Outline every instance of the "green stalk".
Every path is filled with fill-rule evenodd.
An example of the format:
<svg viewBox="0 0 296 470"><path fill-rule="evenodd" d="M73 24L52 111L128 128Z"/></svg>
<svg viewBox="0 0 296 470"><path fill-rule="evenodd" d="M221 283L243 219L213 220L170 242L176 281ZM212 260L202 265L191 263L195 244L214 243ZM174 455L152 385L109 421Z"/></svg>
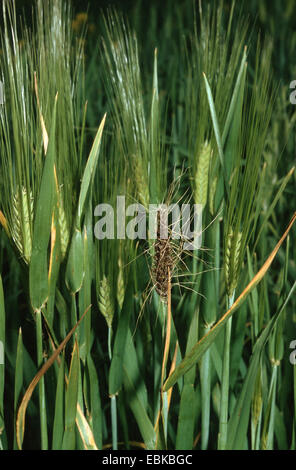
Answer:
<svg viewBox="0 0 296 470"><path fill-rule="evenodd" d="M270 380L269 396L268 401L267 412L262 435L262 450L272 450L273 448L274 433L275 415L275 407L276 393L278 364L273 364L271 382Z"/></svg>
<svg viewBox="0 0 296 470"><path fill-rule="evenodd" d="M41 377L39 384L39 406L40 416L41 438L41 450L47 450L48 448L47 420L46 411L45 390L44 381L44 377ZM37 350L37 354L38 368L42 365L43 361L42 338L42 322L41 311L39 308L36 312L36 328Z"/></svg>
<svg viewBox="0 0 296 470"><path fill-rule="evenodd" d="M230 357L230 343L231 337L232 317L230 317L225 327L224 345L223 360L222 373L221 396L220 414L219 425L218 446L218 450L225 450L226 446L227 438L228 412L229 392L229 379ZM235 292L233 292L232 296L228 298L228 308L232 307L234 300Z"/></svg>
<svg viewBox="0 0 296 470"><path fill-rule="evenodd" d="M163 386L166 373L166 368L169 354L171 334L171 325L172 321L171 312L171 284L170 271L168 271L168 292L167 303L163 302L160 302L160 306L162 327L162 340L164 345L161 369L160 394L158 417L156 421L157 437L156 450L162 450L167 448L168 413L168 399L167 392L163 392Z"/></svg>
<svg viewBox="0 0 296 470"><path fill-rule="evenodd" d="M164 338L163 336L164 344L164 348L162 368L161 381L161 412L163 420L163 430L165 442L164 444L166 445L167 439L168 412L167 392L163 392L163 386L164 380L166 373L166 368L169 352L171 332L171 315L170 296L169 292L168 304L162 302L162 311L164 323L166 331L166 333L163 329ZM169 284L170 287L170 281Z"/></svg>
<svg viewBox="0 0 296 470"><path fill-rule="evenodd" d="M71 317L70 322L71 320L70 328L71 328L76 324L77 320L77 313L76 298L76 294L74 293L72 294L71 292Z"/></svg>
<svg viewBox="0 0 296 470"><path fill-rule="evenodd" d="M156 328L155 337L153 348L153 360L154 382L154 394L153 407L154 413L153 420L154 424L156 422L160 407L160 392L159 394L161 379L161 370L162 372L161 361L158 360L161 356L162 351L161 347L163 343L162 341L163 335L163 330L160 332L160 328ZM153 298L154 311L156 312L156 319L157 325L162 326L163 316L158 314L160 307L161 303L158 295L155 289L152 294Z"/></svg>
<svg viewBox="0 0 296 470"><path fill-rule="evenodd" d="M210 413L211 391L211 360L210 355L211 353L209 348L204 355L202 359L201 366L201 400L202 404L201 417L201 450L206 450L208 446L209 437L210 419ZM208 325L205 331L204 335L211 329Z"/></svg>
<svg viewBox="0 0 296 470"><path fill-rule="evenodd" d="M218 218L215 222L210 225L206 235L206 246L215 247L214 262L217 271L210 272L205 275L202 287L207 302L203 302L201 310L203 317L205 326L204 335L208 333L216 321L217 315L217 301L219 281L219 268L220 264L219 241L219 230L220 226ZM200 370L201 386L201 397L203 405L201 409L201 449L205 451L208 447L210 423L211 397L211 348L209 348L202 357ZM210 220L207 220L206 225L211 224Z"/></svg>
<svg viewBox="0 0 296 470"><path fill-rule="evenodd" d="M5 341L5 315L4 294L2 281L2 277L0 273L0 448L3 449L2 439L1 438L1 434L5 431L4 410L4 397L5 375L4 347Z"/></svg>
<svg viewBox="0 0 296 470"><path fill-rule="evenodd" d="M294 404L294 435L296 439L296 365L293 366L294 372Z"/></svg>
<svg viewBox="0 0 296 470"><path fill-rule="evenodd" d="M113 450L118 450L117 426L117 410L116 397L117 396L113 395L110 397L111 401L111 416L112 436L112 446ZM111 341L112 337L112 329L110 326L108 329L108 350L110 362L112 359Z"/></svg>
<svg viewBox="0 0 296 470"><path fill-rule="evenodd" d="M118 450L117 439L117 412L116 397L114 394L111 398L111 413L112 433L112 446L113 450Z"/></svg>
<svg viewBox="0 0 296 470"><path fill-rule="evenodd" d="M260 450L260 437L261 433L262 415L262 384L261 369L259 369L255 386L255 390L253 400L251 418L251 450Z"/></svg>
<svg viewBox="0 0 296 470"><path fill-rule="evenodd" d="M109 327L108 330L108 353L110 361L111 361L112 357L112 350L111 346L112 334L112 327Z"/></svg>
<svg viewBox="0 0 296 470"><path fill-rule="evenodd" d="M17 413L17 409L19 400L23 385L23 373L24 371L23 352L22 331L20 327L18 338L16 358L15 367L15 373L14 396L14 422L16 422ZM16 432L14 433L13 451L18 449L16 436Z"/></svg>

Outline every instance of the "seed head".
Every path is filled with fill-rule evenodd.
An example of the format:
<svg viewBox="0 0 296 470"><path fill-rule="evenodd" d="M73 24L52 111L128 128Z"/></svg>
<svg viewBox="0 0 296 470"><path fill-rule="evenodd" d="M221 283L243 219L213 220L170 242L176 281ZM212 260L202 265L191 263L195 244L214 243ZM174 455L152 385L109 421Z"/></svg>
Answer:
<svg viewBox="0 0 296 470"><path fill-rule="evenodd" d="M27 191L25 187L22 187L21 190L17 190L13 197L12 214L12 222L10 230L13 240L19 252L27 264L30 262L32 250L32 241L31 224L33 219L34 205L32 190L28 196Z"/></svg>
<svg viewBox="0 0 296 470"><path fill-rule="evenodd" d="M158 210L157 217L157 238L154 245L154 254L152 271L152 275L155 286L157 292L160 296L162 300L166 301L168 293L169 277L173 271L174 263L172 249L169 234L167 238L162 238L161 231L162 223L160 213Z"/></svg>
<svg viewBox="0 0 296 470"><path fill-rule="evenodd" d="M239 263L241 244L242 233L238 231L236 237L231 227L227 239L227 244L225 256L225 277L227 294L230 298L237 286L238 279Z"/></svg>
<svg viewBox="0 0 296 470"><path fill-rule="evenodd" d="M108 279L104 274L103 278L100 283L99 290L98 302L99 308L106 321L109 328L111 328L114 314L114 307L113 298L111 292L110 284Z"/></svg>

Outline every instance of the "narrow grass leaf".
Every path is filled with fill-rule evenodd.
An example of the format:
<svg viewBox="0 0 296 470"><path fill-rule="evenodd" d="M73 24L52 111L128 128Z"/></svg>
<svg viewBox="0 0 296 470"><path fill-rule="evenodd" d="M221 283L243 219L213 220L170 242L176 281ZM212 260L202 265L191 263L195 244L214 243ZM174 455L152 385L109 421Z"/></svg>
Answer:
<svg viewBox="0 0 296 470"><path fill-rule="evenodd" d="M129 399L129 405L134 415L147 450L154 450L156 443L156 436L155 431L139 395L137 391L136 384L134 384L129 374L129 370L124 366L124 387L126 392Z"/></svg>
<svg viewBox="0 0 296 470"><path fill-rule="evenodd" d="M128 368L129 372L129 376L133 383L137 383L137 393L143 405L144 409L148 410L147 409L148 405L148 400L147 389L143 380L140 368L139 367L137 355L132 336L130 329L128 330L126 346L125 350L124 363L125 368Z"/></svg>
<svg viewBox="0 0 296 470"><path fill-rule="evenodd" d="M58 222L58 210L57 206L52 217L51 238L51 243L49 263L48 281L49 283L49 292L46 313L48 323L52 326L53 324L54 313L55 293L57 283L61 260L61 253L60 232Z"/></svg>
<svg viewBox="0 0 296 470"><path fill-rule="evenodd" d="M193 404L196 398L195 395L194 386L188 383L184 385L181 396L180 409L179 413L178 422L176 441L176 450L191 450L193 446L193 436L195 424L195 417L193 411Z"/></svg>
<svg viewBox="0 0 296 470"><path fill-rule="evenodd" d="M205 74L203 74L206 87L207 96L211 114L214 130L217 145L218 149L218 153L223 174L224 178L224 185L226 189L227 196L229 196L229 183L226 177L224 160L224 156L222 139L218 121L211 89L208 82Z"/></svg>
<svg viewBox="0 0 296 470"><path fill-rule="evenodd" d="M123 364L125 352L126 343L128 335L129 327L129 320L131 315L132 307L133 309L132 283L128 281L128 284L123 305L119 319L118 325L115 337L114 346L112 354L112 359L110 367L109 376L109 395L112 396L116 395L119 391L121 387L123 378ZM131 282L131 275L130 280Z"/></svg>
<svg viewBox="0 0 296 470"><path fill-rule="evenodd" d="M90 404L89 417L95 441L99 449L102 449L103 432L102 427L102 423L103 413L101 405L99 382L95 365L90 355L87 355L87 367L89 378L89 388Z"/></svg>
<svg viewBox="0 0 296 470"><path fill-rule="evenodd" d="M57 95L54 104L49 146L48 146L41 182L40 190L37 202L36 213L33 230L32 255L29 270L29 274L30 296L33 309L38 310L43 306L47 299L49 294L48 275L48 247L51 230L51 225L55 199L55 177L54 173L55 151L56 113L57 99Z"/></svg>
<svg viewBox="0 0 296 470"><path fill-rule="evenodd" d="M287 431L284 420L284 413L278 409L277 405L275 408L275 434L277 442L278 449L283 450L288 450L288 444Z"/></svg>
<svg viewBox="0 0 296 470"><path fill-rule="evenodd" d="M233 111L233 118L229 128L228 135L225 144L222 143L224 146L225 170L227 181L230 181L232 171L234 165L236 161L236 157L239 153L239 141L241 133L242 120L243 114L243 107L246 76L246 66L243 70L242 79L241 77L240 86L234 107Z"/></svg>
<svg viewBox="0 0 296 470"><path fill-rule="evenodd" d="M54 419L53 424L52 450L60 450L62 446L65 425L64 418L64 400L65 368L65 364L64 355L63 356L59 368L58 378L56 390Z"/></svg>
<svg viewBox="0 0 296 470"><path fill-rule="evenodd" d="M198 340L198 332L199 318L199 314L198 310L196 310L193 315L190 326L189 331L186 348L186 354L189 353L194 345ZM196 373L195 369L193 367L193 369L187 372L184 376L184 383L187 384L191 384L193 385L195 381Z"/></svg>
<svg viewBox="0 0 296 470"><path fill-rule="evenodd" d="M67 286L72 295L73 295L80 290L82 286L85 273L84 266L84 247L83 236L80 229L75 228L72 238L68 257L66 269L66 274L65 278Z"/></svg>
<svg viewBox="0 0 296 470"><path fill-rule="evenodd" d="M80 192L78 204L78 208L76 226L80 227L81 223L81 219L83 211L84 205L88 191L91 186L91 181L94 175L96 168L98 160L99 155L102 136L106 118L106 113L102 120L98 130L91 150L89 155L83 175Z"/></svg>
<svg viewBox="0 0 296 470"><path fill-rule="evenodd" d="M65 400L65 429L62 446L62 450L74 450L75 448L76 437L75 434L75 426L77 407L78 397L79 375L79 370L80 366L79 361L79 356L78 345L77 340L75 340L70 368L69 377L66 393Z"/></svg>
<svg viewBox="0 0 296 470"><path fill-rule="evenodd" d="M4 396L5 374L5 370L4 366L5 360L4 361L5 349L5 313L4 296L2 280L2 276L0 274L0 436L4 429Z"/></svg>
<svg viewBox="0 0 296 470"><path fill-rule="evenodd" d="M82 288L79 293L79 311L84 312L87 307L91 302L91 259L89 255L91 250L91 245L92 241L89 237L85 227L83 238L84 242L84 267L85 273ZM82 328L79 340L80 357L84 363L89 353L90 348L91 328L91 314L86 317L86 318Z"/></svg>
<svg viewBox="0 0 296 470"><path fill-rule="evenodd" d="M20 327L18 338L17 349L15 369L15 373L14 394L14 422L15 424L17 410L21 393L23 386L23 370L24 366L23 361L23 348L22 331ZM15 428L14 430L14 450L18 449L17 448L17 443L16 439Z"/></svg>
<svg viewBox="0 0 296 470"><path fill-rule="evenodd" d="M39 398L39 414L40 418L41 440L41 446L42 450L48 450L48 443L47 420L47 410L46 401L45 388L44 375L40 379L38 386ZM43 345L42 322L42 315L41 310L36 310L36 335L37 351L37 355L38 367L41 367L44 361L43 354Z"/></svg>
<svg viewBox="0 0 296 470"><path fill-rule="evenodd" d="M82 441L84 449L87 450L98 450L98 448L95 441L93 432L82 410L80 405L77 402L77 407L76 422L80 437Z"/></svg>
<svg viewBox="0 0 296 470"><path fill-rule="evenodd" d="M239 71L232 96L230 105L226 119L223 131L222 138L222 145L223 147L225 143L227 138L230 126L233 119L234 114L238 97L239 93L241 89L241 85L244 74L246 62L247 55L246 54L246 49L245 47L244 51Z"/></svg>

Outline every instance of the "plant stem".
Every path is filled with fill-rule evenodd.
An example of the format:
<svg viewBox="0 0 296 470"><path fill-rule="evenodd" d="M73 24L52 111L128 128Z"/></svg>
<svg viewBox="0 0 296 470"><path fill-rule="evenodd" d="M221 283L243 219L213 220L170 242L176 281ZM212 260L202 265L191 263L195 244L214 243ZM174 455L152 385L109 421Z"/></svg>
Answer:
<svg viewBox="0 0 296 470"><path fill-rule="evenodd" d="M117 436L117 411L116 396L114 395L112 396L111 397L111 413L112 433L112 446L113 450L118 450L118 446L117 441L118 441Z"/></svg>
<svg viewBox="0 0 296 470"><path fill-rule="evenodd" d="M113 395L110 397L111 401L111 415L112 435L112 446L113 450L118 450L118 446L117 427L117 410L116 397L117 396ZM111 341L112 337L112 329L110 326L108 329L108 351L110 362L112 359Z"/></svg>
<svg viewBox="0 0 296 470"><path fill-rule="evenodd" d="M293 431L295 440L296 438L296 366L294 363L293 367L294 373L293 372L294 380L293 379L294 384L293 384L294 386L294 427Z"/></svg>
<svg viewBox="0 0 296 470"><path fill-rule="evenodd" d="M108 353L110 361L111 361L112 357L111 341L112 337L112 329L110 326L108 329Z"/></svg>
<svg viewBox="0 0 296 470"><path fill-rule="evenodd" d="M40 415L41 437L41 449L47 451L48 447L47 423L45 393L44 378L45 377L41 377L39 384L39 405ZM42 322L41 311L39 308L36 312L36 328L37 350L37 355L38 367L42 366L43 360L42 337Z"/></svg>
<svg viewBox="0 0 296 470"><path fill-rule="evenodd" d="M232 318L230 317L226 324L225 329L224 343L223 360L222 375L221 394L220 417L219 424L218 447L219 450L225 450L226 446L227 438L228 412L229 392L229 377L230 355L230 344L231 336ZM234 301L234 297L235 293L233 293L231 297L228 298L228 309L231 307Z"/></svg>
<svg viewBox="0 0 296 470"><path fill-rule="evenodd" d="M201 450L206 450L208 446L209 435L210 419L210 411L211 389L211 370L210 347L204 355L201 362L201 367L200 371L201 375L201 400L203 405L201 412ZM204 333L205 334L211 329L208 325Z"/></svg>
<svg viewBox="0 0 296 470"><path fill-rule="evenodd" d="M266 419L264 425L262 436L262 450L272 450L273 448L274 433L275 411L276 389L277 383L277 379L278 365L274 364L272 370L272 376L271 378L268 399L268 403L266 415Z"/></svg>
<svg viewBox="0 0 296 470"><path fill-rule="evenodd" d="M170 276L170 272L168 269L168 293L167 304L167 308L165 309L167 313L166 324L166 335L162 366L161 383L161 389L162 391L164 381L165 371L166 366L168 357L170 344L171 330L171 319L172 321L171 314L171 289Z"/></svg>
<svg viewBox="0 0 296 470"><path fill-rule="evenodd" d="M167 436L168 408L168 397L167 392L163 392L163 385L166 371L166 367L169 353L171 333L171 324L172 320L171 311L171 277L170 270L168 267L168 288L167 303L162 303L162 312L164 316L163 320L164 320L163 324L167 329L163 331L163 335L165 332L165 341L164 348L161 371L160 394L160 404L155 427L157 431L157 442L156 449L160 450L161 449L165 448L166 444ZM165 442L162 442L164 438ZM161 429L163 432L162 434Z"/></svg>
<svg viewBox="0 0 296 470"><path fill-rule="evenodd" d="M161 383L161 397L162 409L164 424L164 428L165 440L167 440L167 425L168 417L167 396L167 392L163 392L163 386L165 375L166 368L169 352L170 347L171 331L171 324L172 320L171 311L171 278L170 271L168 268L168 286L167 307L166 330L166 335L164 352L162 368Z"/></svg>

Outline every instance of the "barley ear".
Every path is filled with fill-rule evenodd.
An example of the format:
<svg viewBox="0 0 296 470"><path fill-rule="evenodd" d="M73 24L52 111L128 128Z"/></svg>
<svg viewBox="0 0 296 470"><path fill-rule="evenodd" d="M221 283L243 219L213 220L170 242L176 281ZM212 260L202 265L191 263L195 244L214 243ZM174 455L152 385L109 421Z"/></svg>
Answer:
<svg viewBox="0 0 296 470"><path fill-rule="evenodd" d="M124 280L122 263L121 258L118 258L118 265L119 271L118 269L117 286L117 298L118 304L121 310L123 304L125 292Z"/></svg>
<svg viewBox="0 0 296 470"><path fill-rule="evenodd" d="M215 212L215 208L214 204L215 200L215 196L216 192L218 179L217 176L215 176L210 184L209 191L209 209L212 216L213 216Z"/></svg>
<svg viewBox="0 0 296 470"><path fill-rule="evenodd" d="M231 227L227 239L227 243L225 255L225 276L226 288L228 297L231 297L233 293L237 286L238 281L239 267L239 263L241 244L242 233L237 231L236 237Z"/></svg>
<svg viewBox="0 0 296 470"><path fill-rule="evenodd" d="M167 302L169 283L170 279L169 278L171 272L172 274L174 267L174 263L172 250L170 238L161 238L161 219L160 212L157 213L158 219L157 238L154 244L154 256L152 270L152 277L156 290L160 297L162 301Z"/></svg>
<svg viewBox="0 0 296 470"><path fill-rule="evenodd" d="M208 183L209 169L212 152L211 146L206 140L201 149L200 153L198 157L197 167L194 179L194 188L195 204L201 204L204 208L207 202L208 187Z"/></svg>
<svg viewBox="0 0 296 470"><path fill-rule="evenodd" d="M259 420L262 408L262 402L263 404L262 397L262 388L261 375L260 370L257 377L255 388L255 391L252 404L252 421L255 428L257 427Z"/></svg>
<svg viewBox="0 0 296 470"><path fill-rule="evenodd" d="M100 283L99 287L98 302L99 308L106 321L109 328L111 328L114 314L114 305L110 287L109 281L105 275L104 274L103 278Z"/></svg>
<svg viewBox="0 0 296 470"><path fill-rule="evenodd" d="M34 200L31 190L28 196L25 186L21 190L17 190L13 197L12 212L12 218L10 230L12 237L17 248L27 265L30 261L32 250L32 238L31 225L33 218L33 206Z"/></svg>
<svg viewBox="0 0 296 470"><path fill-rule="evenodd" d="M62 259L64 259L67 251L70 236L69 233L68 225L64 208L63 201L61 195L59 195L58 210L59 225L60 229L61 247L61 251Z"/></svg>
<svg viewBox="0 0 296 470"><path fill-rule="evenodd" d="M147 209L149 205L149 189L147 181L148 181L148 176L146 173L144 163L142 159L134 155L132 157L132 163L135 180L137 195L141 204Z"/></svg>

